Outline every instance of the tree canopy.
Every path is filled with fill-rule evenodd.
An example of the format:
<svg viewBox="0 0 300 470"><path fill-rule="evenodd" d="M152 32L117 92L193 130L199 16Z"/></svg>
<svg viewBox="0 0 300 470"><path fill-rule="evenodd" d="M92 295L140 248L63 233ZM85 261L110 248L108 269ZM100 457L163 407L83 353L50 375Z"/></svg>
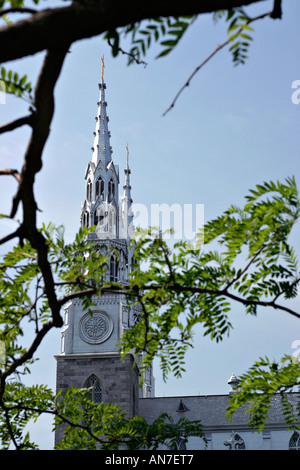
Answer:
<svg viewBox="0 0 300 470"><path fill-rule="evenodd" d="M196 70L194 74L222 48L229 47L234 65L244 64L253 35L253 24L260 20L281 18L281 1L274 0L272 9L254 18L249 17L244 7L261 1L220 0L200 2L134 2L83 0L72 1L66 6L44 9L38 0L28 6L21 0L2 1L0 15L5 24L0 30L1 50L1 81L7 92L30 102L29 114L1 126L1 135L25 125L30 127L31 133L22 169L2 168L0 174L14 177L19 184L10 211L0 217L13 219L21 207L22 218L17 229L0 240L1 246L14 239L16 245L4 255L1 262L1 344L5 353L1 354L0 400L1 414L0 432L3 448L27 449L36 447L24 429L27 423L43 413L53 414L56 424L66 423L68 432L60 448L94 448L99 444L104 448L156 448L161 442L173 447L178 433L203 437L201 423L182 421L170 424L170 417L163 415L150 426L138 417L128 420L117 406L94 405L82 390L72 390L63 397L55 397L52 391L44 385L24 387L19 377L29 371L41 343L50 330L63 326L62 307L71 299L80 298L88 311L93 305L93 296L109 292L126 294L129 301L138 302L142 310L140 320L123 338L119 348L124 355L133 350L135 354L144 353L143 367L147 368L154 357L159 357L164 377L171 373L178 377L184 373L186 352L191 344L195 325L201 325L204 334L219 342L231 329L230 314L231 302L238 302L248 314L255 315L258 306L277 309L299 319L300 313L289 306L288 301L296 297L300 280L296 253L290 243L290 235L299 215L299 197L295 179L291 177L283 182L267 181L253 188L247 196L244 208L231 206L224 214L208 223L198 235L199 244L193 247L182 241L170 248L159 232L152 230L136 233L136 263L128 285L124 286L117 283L102 283L108 261L100 253L87 260L82 271L83 254L93 249L93 243L86 241L87 229L80 229L73 244L65 244L63 228L52 225L37 227L38 202L34 194L35 176L43 167L43 151L48 138L55 105L54 88L60 76L65 58L71 43L100 34L109 43L114 58L123 53L128 56L128 63L143 63L148 50L154 42L161 46L159 57L164 57L175 48L199 14L212 14L214 20L225 20L228 25L228 36ZM271 397L280 391L287 422L292 427L297 426L299 410L290 409L286 394L299 385L299 365L293 356L285 356L279 364L262 357L242 378L229 406L229 415L245 402L250 406L250 425L263 429ZM5 64L45 50L45 57L36 85L32 85L30 77L20 75ZM34 338L29 347L24 340L24 324L34 326ZM127 51L123 49L122 37L128 38L132 47ZM78 414L78 404L82 405L82 414ZM217 241L219 252L212 248ZM182 89L190 84L191 75ZM143 261L147 261L148 267L144 268Z"/></svg>

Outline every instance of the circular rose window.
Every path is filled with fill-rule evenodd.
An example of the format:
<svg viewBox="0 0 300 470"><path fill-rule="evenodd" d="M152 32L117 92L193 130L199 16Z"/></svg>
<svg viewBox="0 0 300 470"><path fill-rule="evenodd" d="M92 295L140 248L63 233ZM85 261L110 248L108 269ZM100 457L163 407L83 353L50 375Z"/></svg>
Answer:
<svg viewBox="0 0 300 470"><path fill-rule="evenodd" d="M79 332L80 336L84 341L88 343L95 344L101 343L107 340L110 336L113 330L113 323L110 317L106 314L102 312L93 312L92 316L88 313L83 316L80 321L79 326Z"/></svg>

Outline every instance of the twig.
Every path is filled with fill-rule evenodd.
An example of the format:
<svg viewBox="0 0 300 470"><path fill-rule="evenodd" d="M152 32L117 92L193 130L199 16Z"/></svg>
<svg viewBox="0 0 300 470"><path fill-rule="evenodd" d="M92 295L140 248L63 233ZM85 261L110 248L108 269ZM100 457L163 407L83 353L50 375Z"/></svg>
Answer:
<svg viewBox="0 0 300 470"><path fill-rule="evenodd" d="M30 8L24 7L25 8L19 7L11 7L13 8L1 9L0 12L0 17L8 14L15 13L24 13L35 14L39 11L38 10Z"/></svg>
<svg viewBox="0 0 300 470"><path fill-rule="evenodd" d="M191 81L201 68L205 65L221 50L231 42L231 38L228 38L226 41L216 47L216 48L203 62L196 67L196 68L188 78L184 85L182 86L176 95L171 104L163 114L163 118L175 105L175 104L179 97L181 95L185 88L189 86ZM263 14L256 17L248 20L246 24L248 25L249 24L260 19L262 19L268 16L272 16L270 12ZM243 28L240 28L236 34L237 36L242 32Z"/></svg>
<svg viewBox="0 0 300 470"><path fill-rule="evenodd" d="M122 53L123 55L127 55L128 56L134 61L138 64L140 65L142 64L145 68L148 64L145 61L135 58L135 56L128 52L123 50L122 48L118 47L118 51ZM110 47L114 47L113 46L108 38L107 41Z"/></svg>
<svg viewBox="0 0 300 470"><path fill-rule="evenodd" d="M19 172L17 171L19 170L14 169L0 169L0 175L12 175L19 183L21 179Z"/></svg>

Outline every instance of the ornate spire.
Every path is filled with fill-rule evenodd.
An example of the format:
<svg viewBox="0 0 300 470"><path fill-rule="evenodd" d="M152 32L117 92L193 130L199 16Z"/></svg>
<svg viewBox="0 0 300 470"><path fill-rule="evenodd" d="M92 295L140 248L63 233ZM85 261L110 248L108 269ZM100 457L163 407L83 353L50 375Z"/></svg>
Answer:
<svg viewBox="0 0 300 470"><path fill-rule="evenodd" d="M95 118L96 122L96 126L94 134L94 143L92 149L93 152L92 157L92 162L97 166L100 161L104 163L105 169L112 158L112 149L110 145L110 133L108 129L108 124L109 118L108 118L106 109L107 107L107 103L105 99L105 93L106 85L104 81L104 54L101 59L102 63L101 82L99 85L100 94L98 103L97 104L98 108L97 115Z"/></svg>
<svg viewBox="0 0 300 470"><path fill-rule="evenodd" d="M122 201L122 209L123 225L122 229L124 230L123 235L124 238L131 238L132 234L133 227L132 225L133 221L132 204L131 192L130 177L131 171L129 167L129 149L127 144L126 148L127 156L126 154L127 162L126 169L124 170L125 176L125 183L123 187L124 191ZM126 233L126 237L125 236Z"/></svg>

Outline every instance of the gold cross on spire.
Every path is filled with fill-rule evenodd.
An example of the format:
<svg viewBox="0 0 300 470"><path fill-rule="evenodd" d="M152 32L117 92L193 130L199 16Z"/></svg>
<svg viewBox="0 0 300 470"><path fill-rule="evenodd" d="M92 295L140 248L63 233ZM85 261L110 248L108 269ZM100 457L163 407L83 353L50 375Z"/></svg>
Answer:
<svg viewBox="0 0 300 470"><path fill-rule="evenodd" d="M126 147L127 153L127 169L128 167L128 161L129 155L128 142Z"/></svg>
<svg viewBox="0 0 300 470"><path fill-rule="evenodd" d="M105 68L104 61L104 53L101 59L102 63L102 70L101 79L103 82L104 68Z"/></svg>

